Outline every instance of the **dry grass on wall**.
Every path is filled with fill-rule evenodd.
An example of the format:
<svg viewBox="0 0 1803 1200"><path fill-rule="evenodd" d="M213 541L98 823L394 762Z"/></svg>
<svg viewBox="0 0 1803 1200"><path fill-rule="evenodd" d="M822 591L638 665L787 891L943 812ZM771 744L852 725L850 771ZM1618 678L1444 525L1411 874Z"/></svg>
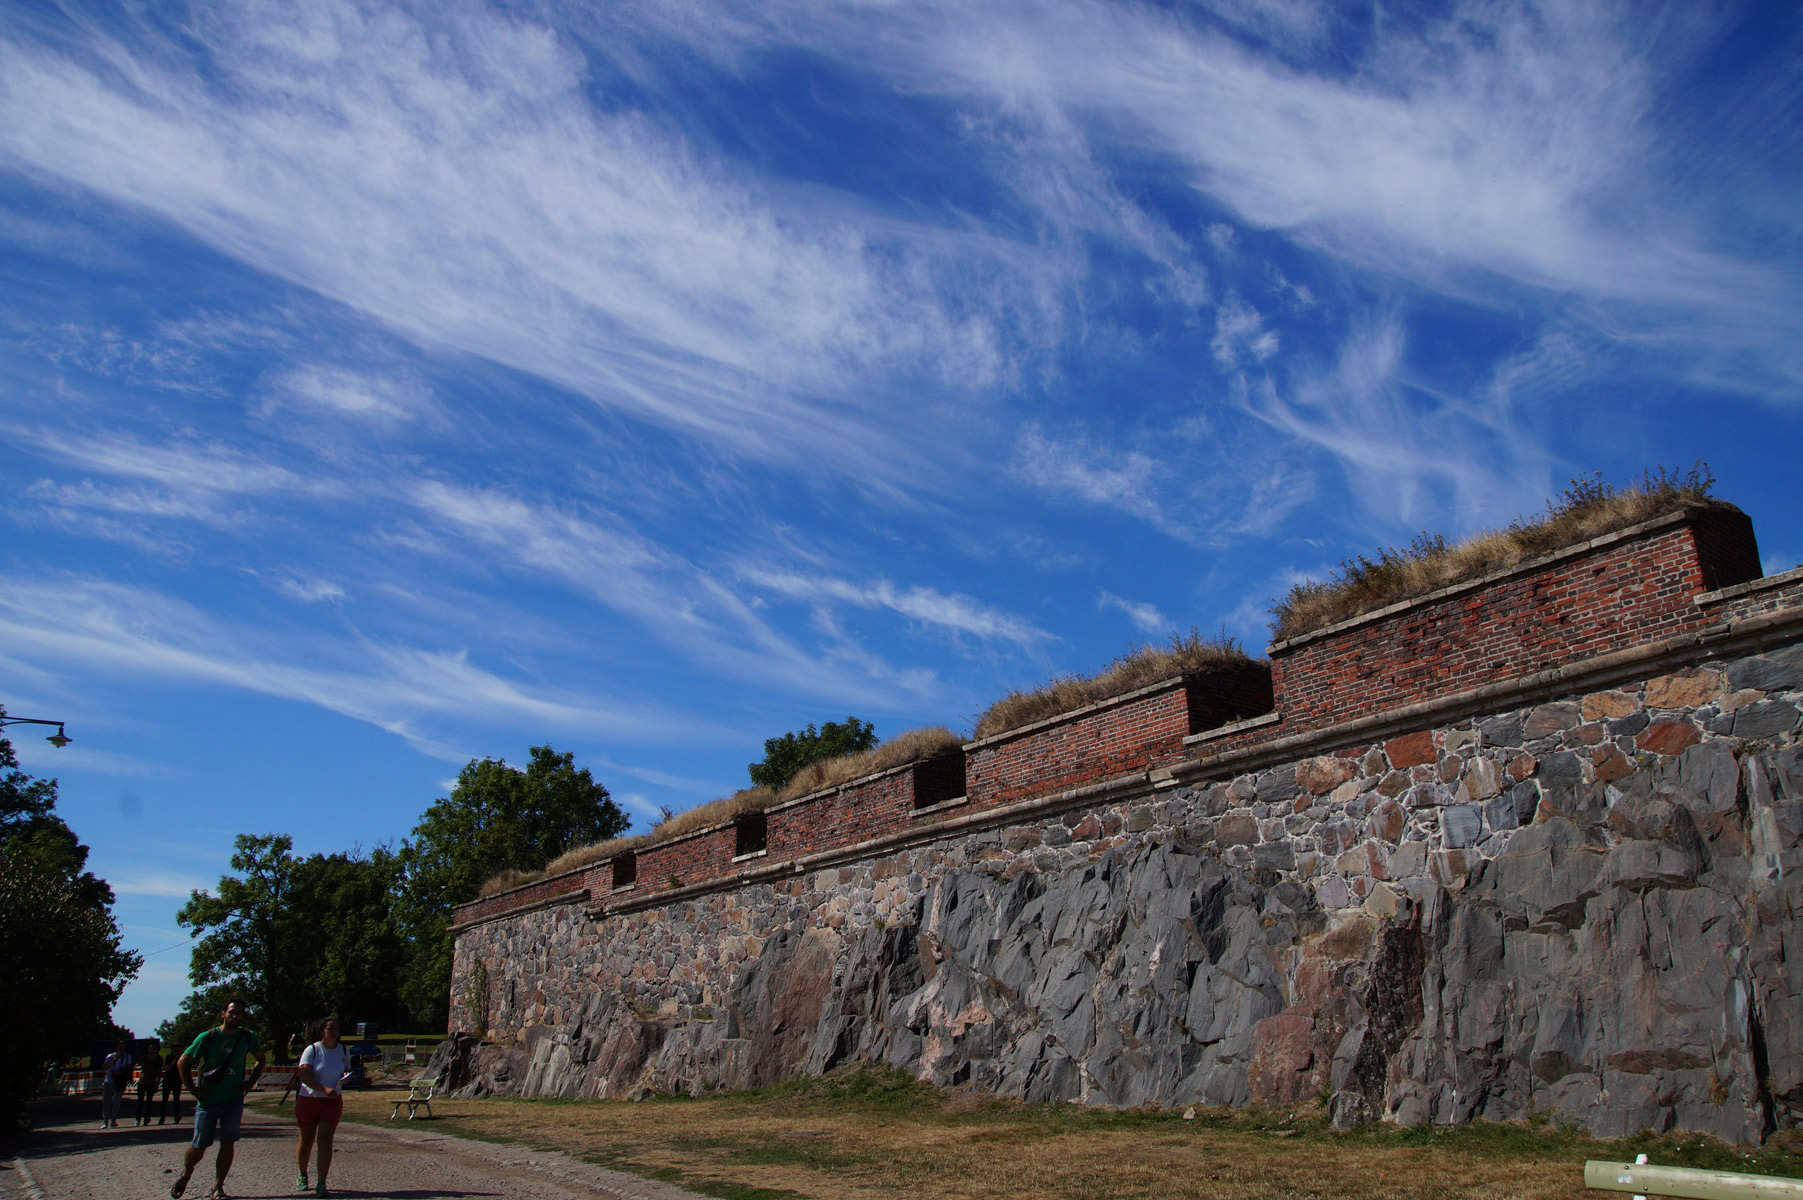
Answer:
<svg viewBox="0 0 1803 1200"><path fill-rule="evenodd" d="M525 871L508 868L492 876L484 882L478 893L478 898L486 898L525 884L533 882L545 876L545 870Z"/></svg>
<svg viewBox="0 0 1803 1200"><path fill-rule="evenodd" d="M868 751L815 762L801 769L781 793L781 799L786 800L838 785L901 765L926 759L961 748L964 740L944 726L929 726L906 731Z"/></svg>
<svg viewBox="0 0 1803 1200"><path fill-rule="evenodd" d="M1285 598L1271 607L1273 640L1284 640L1527 561L1692 506L1739 512L1738 508L1709 496L1714 479L1702 463L1686 472L1651 471L1638 482L1619 490L1595 478L1574 480L1539 520L1519 519L1504 530L1480 533L1450 546L1443 536L1423 534L1407 547L1382 549L1374 560L1363 555L1348 561L1327 581L1297 584Z"/></svg>
<svg viewBox="0 0 1803 1200"><path fill-rule="evenodd" d="M547 864L544 874L555 875L599 862L625 852L635 850L648 843L649 839L646 834L627 837L619 837L572 848Z"/></svg>
<svg viewBox="0 0 1803 1200"><path fill-rule="evenodd" d="M1166 646L1142 646L1115 660L1095 676L1061 676L1030 690L1012 692L993 703L978 718L974 737L983 738L1066 713L1182 674L1201 674L1244 666L1252 661L1237 642L1224 633L1207 639L1194 629L1186 636L1174 636Z"/></svg>
<svg viewBox="0 0 1803 1200"><path fill-rule="evenodd" d="M662 821L646 835L646 844L656 844L669 841L700 829L720 824L746 813L763 811L778 801L777 795L772 789L760 786L743 789L733 794L673 815Z"/></svg>

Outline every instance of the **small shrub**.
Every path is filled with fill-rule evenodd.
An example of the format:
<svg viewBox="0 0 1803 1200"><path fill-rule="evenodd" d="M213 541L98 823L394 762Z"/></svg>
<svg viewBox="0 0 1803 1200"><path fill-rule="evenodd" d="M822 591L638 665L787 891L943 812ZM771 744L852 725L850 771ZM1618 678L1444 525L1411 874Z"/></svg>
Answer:
<svg viewBox="0 0 1803 1200"><path fill-rule="evenodd" d="M1577 478L1535 519L1518 518L1504 530L1481 532L1455 545L1440 535L1423 533L1405 547L1385 547L1373 558L1361 555L1346 561L1327 581L1299 583L1271 607L1273 640L1281 641L1536 558L1570 546L1691 506L1739 511L1709 495L1715 478L1701 461L1685 472L1660 467L1620 490L1595 475Z"/></svg>
<svg viewBox="0 0 1803 1200"><path fill-rule="evenodd" d="M800 769L780 794L786 800L908 763L934 757L960 748L964 741L945 726L928 726L907 731L871 749L813 762Z"/></svg>
<svg viewBox="0 0 1803 1200"><path fill-rule="evenodd" d="M1067 676L1056 678L1028 691L1014 691L996 701L979 716L974 733L979 739L1052 717L1180 675L1205 673L1243 666L1252 662L1237 641L1224 632L1206 639L1193 627L1188 636L1174 635L1167 646L1137 646L1094 676Z"/></svg>

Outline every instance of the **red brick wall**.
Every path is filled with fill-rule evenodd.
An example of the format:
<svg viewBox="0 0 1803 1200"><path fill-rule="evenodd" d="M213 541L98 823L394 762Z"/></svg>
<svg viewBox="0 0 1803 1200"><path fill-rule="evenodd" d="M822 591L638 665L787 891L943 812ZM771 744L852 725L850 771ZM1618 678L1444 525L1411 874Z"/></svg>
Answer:
<svg viewBox="0 0 1803 1200"><path fill-rule="evenodd" d="M881 775L868 782L818 796L806 803L780 809L770 814L769 851L770 856L793 857L839 846L848 845L902 828L914 806L914 774L911 768Z"/></svg>
<svg viewBox="0 0 1803 1200"><path fill-rule="evenodd" d="M563 895L579 892L585 888L594 888L588 878L595 873L590 868L535 881L523 887L497 895L480 899L454 909L453 921L460 924ZM600 886L604 889L608 886L604 881Z"/></svg>
<svg viewBox="0 0 1803 1200"><path fill-rule="evenodd" d="M974 805L996 804L1180 760L1184 754L1183 739L1190 731L1188 688L1176 683L1167 689L1017 734L1002 734L969 751L967 767L967 791Z"/></svg>
<svg viewBox="0 0 1803 1200"><path fill-rule="evenodd" d="M736 830L731 824L644 848L638 852L637 879L636 886L640 891L668 889L673 886L684 886L732 873L736 846Z"/></svg>
<svg viewBox="0 0 1803 1200"><path fill-rule="evenodd" d="M1667 526L1377 620L1321 636L1299 638L1271 651L1285 733L1324 726L1675 635L1713 620L1692 598L1757 561L1750 522L1736 514L1712 514Z"/></svg>

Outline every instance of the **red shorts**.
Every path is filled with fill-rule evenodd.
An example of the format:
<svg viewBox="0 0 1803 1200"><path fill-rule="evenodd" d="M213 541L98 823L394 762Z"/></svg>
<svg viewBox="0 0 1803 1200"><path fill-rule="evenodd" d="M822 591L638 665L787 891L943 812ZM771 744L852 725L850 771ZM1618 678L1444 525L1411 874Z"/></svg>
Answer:
<svg viewBox="0 0 1803 1200"><path fill-rule="evenodd" d="M343 1103L342 1095L327 1097L297 1097L295 1115L300 1128L311 1128L322 1125L328 1129L333 1129L339 1124L342 1113Z"/></svg>

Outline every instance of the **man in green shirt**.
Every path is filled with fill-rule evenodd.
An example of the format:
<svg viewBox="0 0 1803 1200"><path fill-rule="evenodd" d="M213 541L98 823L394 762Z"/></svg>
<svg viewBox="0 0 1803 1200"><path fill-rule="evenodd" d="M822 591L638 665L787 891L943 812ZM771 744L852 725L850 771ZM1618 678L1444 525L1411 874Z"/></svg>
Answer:
<svg viewBox="0 0 1803 1200"><path fill-rule="evenodd" d="M266 1057L255 1032L243 1027L246 1011L242 1001L234 998L223 1008L220 1026L202 1032L179 1058L179 1067L185 1087L197 1098L193 1138L184 1158L183 1172L170 1188L171 1197L181 1197L206 1148L217 1138L221 1145L216 1159L214 1197L225 1197L224 1183L233 1161L245 1097L264 1073ZM246 1058L254 1056L256 1066L248 1080L245 1076Z"/></svg>

